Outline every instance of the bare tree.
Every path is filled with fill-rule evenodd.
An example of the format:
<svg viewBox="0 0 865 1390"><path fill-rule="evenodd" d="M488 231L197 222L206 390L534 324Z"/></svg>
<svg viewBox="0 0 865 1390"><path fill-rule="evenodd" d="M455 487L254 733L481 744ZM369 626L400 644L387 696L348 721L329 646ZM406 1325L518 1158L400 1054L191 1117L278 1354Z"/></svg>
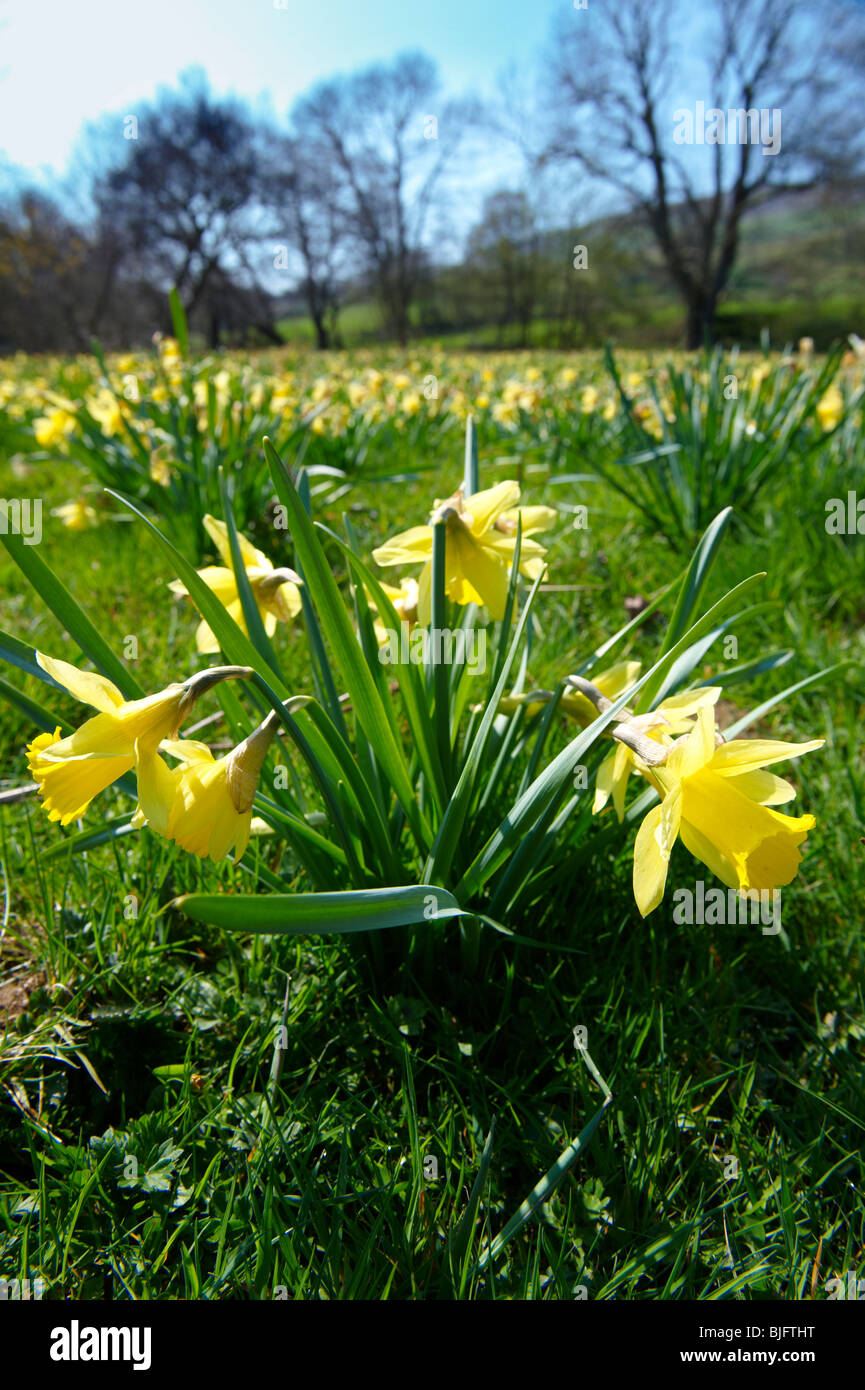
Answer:
<svg viewBox="0 0 865 1390"><path fill-rule="evenodd" d="M140 109L124 143L123 156L103 176L93 194L102 234L114 245L121 244L163 303L165 289L175 284L190 318L199 310L208 318L212 346L218 339L219 310L206 303L210 287L221 301L228 278L234 280L255 297L257 290L245 252L254 234L256 180L254 128L242 108L230 101L216 101L194 75L187 76L185 90L165 95L157 105Z"/></svg>
<svg viewBox="0 0 865 1390"><path fill-rule="evenodd" d="M792 0L711 0L709 27L695 34L695 11L678 0L658 5L639 0L617 0L609 4L561 15L544 80L548 92L544 162L576 165L592 180L608 185L648 227L686 310L688 346L695 347L711 336L716 309L739 254L742 216L749 207L778 190L809 187L852 153L853 122L844 119L841 91L854 69L832 44L839 20L862 32L852 2L803 7ZM674 111L683 71L700 58L703 63L702 100ZM687 62L675 50L672 35L687 35L691 42Z"/></svg>
<svg viewBox="0 0 865 1390"><path fill-rule="evenodd" d="M540 290L541 271L540 240L534 211L525 193L520 191L500 190L485 198L481 220L471 231L467 243L465 263L471 274L475 299L484 316L496 322L501 343L503 330L513 324L519 325L519 346L525 346Z"/></svg>
<svg viewBox="0 0 865 1390"><path fill-rule="evenodd" d="M269 142L261 163L261 200L268 216L273 216L272 235L278 244L277 257L291 250L300 271L300 288L315 329L318 348L323 350L333 345L336 334L340 295L339 270L347 234L345 213L341 205L339 171L334 168L332 155L328 147L291 136L284 136Z"/></svg>
<svg viewBox="0 0 865 1390"><path fill-rule="evenodd" d="M361 251L390 331L404 344L408 339L410 306L423 268L423 249L432 199L445 168L470 119L469 107L441 103L436 67L423 53L400 54L391 65L377 65L349 76L324 82L297 103L291 117L300 142L324 153L339 177L338 206L353 239Z"/></svg>
<svg viewBox="0 0 865 1390"><path fill-rule="evenodd" d="M90 286L96 270L86 231L72 222L46 193L26 188L0 208L0 343L32 351L46 351L70 344L77 350L85 350L88 344L81 302L83 289Z"/></svg>

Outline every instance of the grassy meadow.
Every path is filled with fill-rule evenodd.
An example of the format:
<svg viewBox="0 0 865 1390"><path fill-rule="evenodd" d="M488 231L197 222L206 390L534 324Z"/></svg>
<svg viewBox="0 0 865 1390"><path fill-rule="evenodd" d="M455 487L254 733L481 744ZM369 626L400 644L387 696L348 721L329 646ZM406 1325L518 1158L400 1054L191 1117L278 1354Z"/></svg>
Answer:
<svg viewBox="0 0 865 1390"><path fill-rule="evenodd" d="M847 346L828 357L797 353L468 353L433 344L313 356L294 349L204 356L188 349L182 329L149 352L104 360L9 358L0 370L0 497L41 500L41 543L0 535L3 922L0 949L0 1272L43 1281L46 1299L827 1299L833 1279L865 1275L863 901L865 538L827 527L827 503L864 490L863 358ZM238 570L245 628L272 689L316 698L297 716L314 758L284 737L262 776L249 846L240 860L202 858L150 828L130 829L136 782L128 773L61 829L32 791L25 748L56 714L68 733L93 712L36 675L34 650L92 671L102 649L81 620L86 615L120 667L148 694L247 650L227 627L220 657L196 651L197 613L168 584L218 560L203 517L224 517L229 498L237 529L277 565L301 569L322 630L298 616L260 633ZM718 726L742 725L742 737L826 744L778 769L796 788L795 814L815 816L775 934L749 922L676 922L673 891L717 882L680 841L673 846L664 900L643 918L631 886L641 778L631 777L626 818L591 811L603 729L584 744L589 790L560 779L482 884L472 866L582 729L561 683L629 660L645 677L679 643L680 654L642 692L721 686ZM489 670L466 679L441 667L394 673L377 661L359 562L395 585L370 553L454 496L464 478L484 489L515 479L522 507L551 507L541 581L510 576L511 611L502 623L433 592L433 610L486 632ZM247 900L414 888L437 889L459 914L352 933L341 915L254 920ZM183 729L223 754L268 710L263 680L219 685ZM445 866L392 788L381 747L361 726L370 689L393 706L383 717L405 755L419 822L453 827ZM373 677L345 679L339 626L313 565L324 556ZM323 529L273 526L279 475L266 435ZM520 614L523 624L502 697L551 691L482 719ZM435 796L419 728L441 755L442 785ZM272 791L274 767L289 763L289 788ZM416 692L432 701L430 721L407 703Z"/></svg>

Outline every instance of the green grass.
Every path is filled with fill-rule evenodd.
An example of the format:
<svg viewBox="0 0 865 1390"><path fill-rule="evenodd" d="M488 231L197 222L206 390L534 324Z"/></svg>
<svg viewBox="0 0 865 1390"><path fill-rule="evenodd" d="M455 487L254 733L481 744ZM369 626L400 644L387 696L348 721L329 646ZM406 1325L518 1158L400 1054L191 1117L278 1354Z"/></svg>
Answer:
<svg viewBox="0 0 865 1390"><path fill-rule="evenodd" d="M338 328L345 347L350 348L369 340L373 336L383 331L381 312L372 300L346 304L340 313ZM283 317L276 324L277 330L287 344L299 346L310 346L315 344L316 336L313 321L307 314Z"/></svg>
<svg viewBox="0 0 865 1390"><path fill-rule="evenodd" d="M632 901L629 853L567 862L525 920L508 924L539 943L533 948L495 937L478 972L466 971L459 926L445 925L430 967L411 967L400 931L379 950L371 942L247 937L192 923L170 906L181 892L250 889L242 869L207 865L143 831L72 859L56 852L59 836L32 800L0 807L0 862L6 886L0 974L13 1017L0 1041L0 1276L43 1277L48 1298L190 1298L467 1298L796 1299L865 1264L862 913L865 888L862 668L784 702L759 728L773 737L829 738L795 775L817 820L797 884L783 892L783 934L764 937L757 926L685 927L672 922L671 889L704 874L679 844L664 906L642 922ZM780 473L721 554L713 594L764 568L769 608L740 637L740 663L785 644L798 649L793 663L748 687L742 709L837 659L863 660L865 539L826 535L824 501L848 486L831 445L809 461L810 489L793 469ZM587 501L589 531L561 530L551 547L552 582L573 587L541 596L543 639L532 656L529 685L554 681L625 620L625 597L654 594L677 570L665 536L642 532L626 501L598 485L553 487L533 473L527 500ZM44 555L111 638L138 635L140 682L149 690L189 665L193 615L170 600L161 558L142 544L139 524L116 523L74 536L47 522ZM462 468L443 443L429 480L356 486L349 499L362 551L415 520ZM484 1263L485 1249L603 1105L604 1093L572 1039L575 1026L613 1096L585 1150L498 1256ZM43 649L68 656L57 625L28 592L1 552L2 627ZM1 725L6 787L27 781L22 746L33 730L11 711ZM27 486L49 509L75 490L61 466L36 465ZM303 690L309 683L304 643L288 634L282 663ZM292 979L278 1076L273 1045L283 1021L286 975ZM631 655L651 658L658 629L639 635ZM481 477L500 451L481 439ZM424 1177L424 1157L437 1159L438 1179ZM130 804L109 793L108 806L118 814ZM0 491L22 490L3 470Z"/></svg>
<svg viewBox="0 0 865 1390"><path fill-rule="evenodd" d="M410 318L413 328L412 342L418 345L446 342L448 351L455 352L466 349L500 349L555 345L560 326L555 319L539 316L532 321L525 336L516 323L501 330L494 324L480 324L467 328L452 329L448 327L430 333L420 323L417 306L413 306ZM662 295L642 294L638 307L631 312L611 310L605 318L604 336L630 344L667 344L674 347L680 344L682 337L682 313L678 305ZM384 340L386 336L380 312L372 301L348 303L340 313L338 327L344 348L351 349ZM316 339L315 329L310 316L298 315L279 319L276 326L286 344L298 347L314 346Z"/></svg>

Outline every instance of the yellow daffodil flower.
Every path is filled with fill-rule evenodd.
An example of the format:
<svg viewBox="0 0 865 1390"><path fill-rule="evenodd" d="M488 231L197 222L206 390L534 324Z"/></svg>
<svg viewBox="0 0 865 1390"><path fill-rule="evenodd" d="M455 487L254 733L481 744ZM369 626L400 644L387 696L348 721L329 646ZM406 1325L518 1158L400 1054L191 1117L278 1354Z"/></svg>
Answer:
<svg viewBox="0 0 865 1390"><path fill-rule="evenodd" d="M167 369L177 367L182 360L179 343L175 337L165 337L155 334L154 338L159 354L162 366Z"/></svg>
<svg viewBox="0 0 865 1390"><path fill-rule="evenodd" d="M183 683L176 683L153 695L127 702L114 684L102 675L81 670L64 661L35 652L37 662L52 679L79 700L100 711L69 736L61 739L60 729L37 736L27 747L28 765L50 819L65 825L82 815L93 798L135 766L140 750L154 750L164 738L174 737L197 699L215 683L229 677L252 675L248 667L221 667L199 672Z"/></svg>
<svg viewBox="0 0 865 1390"><path fill-rule="evenodd" d="M85 398L84 404L91 416L96 420L105 436L110 438L117 434L123 427L124 421L122 407L120 402L113 392L107 389L102 389L96 396Z"/></svg>
<svg viewBox="0 0 865 1390"><path fill-rule="evenodd" d="M159 485L165 487L170 486L172 475L172 464L176 464L176 460L172 457L170 445L163 444L156 447L150 457L149 471L151 479Z"/></svg>
<svg viewBox="0 0 865 1390"><path fill-rule="evenodd" d="M816 411L821 428L825 433L836 427L842 417L844 409L844 402L839 387L833 382L821 398L817 406Z"/></svg>
<svg viewBox="0 0 865 1390"><path fill-rule="evenodd" d="M722 692L721 687L707 687L697 691L687 691L668 697L659 707L645 715L629 717L628 726L663 745L672 746L675 737L689 732L693 725L693 718L703 706L714 706ZM619 742L615 751L598 768L592 814L599 814L611 797L619 822L623 820L627 785L630 774L635 768L635 754L626 744ZM614 698L609 691L600 686L600 679L598 685L604 695Z"/></svg>
<svg viewBox="0 0 865 1390"><path fill-rule="evenodd" d="M53 446L63 442L77 429L77 421L73 410L60 407L48 411L46 415L38 417L33 421L33 429L36 440L40 447L44 448Z"/></svg>
<svg viewBox="0 0 865 1390"><path fill-rule="evenodd" d="M814 815L786 816L771 808L796 796L792 785L764 770L767 765L821 748L824 739L799 744L759 739L716 743L714 714L710 705L702 705L692 731L670 749L663 765L640 767L642 773L663 799L648 812L637 833L634 851L633 889L638 908L643 918L657 907L663 896L671 850L677 838L728 887L739 891L775 889L790 883L797 874L800 861L799 847L816 823Z"/></svg>
<svg viewBox="0 0 865 1390"><path fill-rule="evenodd" d="M243 536L238 536L242 559L267 635L272 637L279 621L289 621L301 611L299 576L289 568L276 569L268 558ZM204 526L224 562L222 566L210 566L198 571L199 576L213 592L242 630L247 631L233 568L226 524L207 514L203 519ZM207 622L202 620L196 632L196 647L201 654L219 651L219 643ZM188 591L180 581L172 581L169 587L177 596L188 596Z"/></svg>
<svg viewBox="0 0 865 1390"><path fill-rule="evenodd" d="M83 530L98 524L99 518L95 509L82 496L59 507L52 509L51 515L60 518L64 525L71 530Z"/></svg>
<svg viewBox="0 0 865 1390"><path fill-rule="evenodd" d="M428 525L414 527L398 535L373 551L373 558L382 566L424 563L418 582L418 621L425 626L430 619L433 523L440 520L446 521L445 589L448 596L460 605L475 603L485 605L494 619L504 618L510 572L515 546L515 512L520 495L519 483L507 481L466 498L460 489L444 502L437 500ZM520 572L533 581L543 569L545 550L540 544L524 536L521 542ZM520 509L534 514L528 523L536 530L546 524L539 513L552 513L548 508Z"/></svg>
<svg viewBox="0 0 865 1390"><path fill-rule="evenodd" d="M275 713L226 756L215 759L206 744L188 740L165 740L160 749L180 760L180 767L171 770L153 747L139 758L139 808L132 822L135 826L147 825L188 852L219 862L233 847L235 863L243 856L251 832L253 802L263 764L278 723Z"/></svg>

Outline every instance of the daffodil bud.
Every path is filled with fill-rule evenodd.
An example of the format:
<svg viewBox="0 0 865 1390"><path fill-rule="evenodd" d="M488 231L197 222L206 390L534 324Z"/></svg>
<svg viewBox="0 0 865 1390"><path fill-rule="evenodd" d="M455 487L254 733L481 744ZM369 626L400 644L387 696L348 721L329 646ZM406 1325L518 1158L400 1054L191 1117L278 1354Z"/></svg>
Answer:
<svg viewBox="0 0 865 1390"><path fill-rule="evenodd" d="M290 583L302 587L303 581L295 571L288 567L284 567L268 573L262 578L257 581L257 587L260 594L265 598L270 597L286 583Z"/></svg>
<svg viewBox="0 0 865 1390"><path fill-rule="evenodd" d="M280 717L274 710L245 740L234 748L226 757L226 773L228 790L236 810L242 814L251 809L265 759L280 722ZM310 697L298 696L287 701L284 707L289 714L306 704Z"/></svg>
<svg viewBox="0 0 865 1390"><path fill-rule="evenodd" d="M634 722L627 721L615 726L612 733L614 739L630 748L644 763L650 766L660 766L666 762L669 749L666 745L659 743L644 734L636 727Z"/></svg>
<svg viewBox="0 0 865 1390"><path fill-rule="evenodd" d="M226 759L226 774L228 790L235 808L241 815L251 809L264 762L276 731L277 721L272 715L241 743L235 747Z"/></svg>
<svg viewBox="0 0 865 1390"><path fill-rule="evenodd" d="M613 702L601 692L599 688L586 679L576 675L571 675L566 678L565 684L582 694L594 704L599 713L604 713L611 707Z"/></svg>

